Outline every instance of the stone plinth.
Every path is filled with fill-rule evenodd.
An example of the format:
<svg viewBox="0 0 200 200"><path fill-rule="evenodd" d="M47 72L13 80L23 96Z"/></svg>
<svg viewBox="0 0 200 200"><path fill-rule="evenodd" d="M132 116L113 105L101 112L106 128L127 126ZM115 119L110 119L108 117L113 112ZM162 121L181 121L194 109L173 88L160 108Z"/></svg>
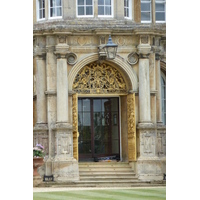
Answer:
<svg viewBox="0 0 200 200"><path fill-rule="evenodd" d="M151 158L147 157L149 158L139 158L137 162L137 169L138 179L147 181L150 180L150 181L163 180L163 162L158 158L157 157Z"/></svg>
<svg viewBox="0 0 200 200"><path fill-rule="evenodd" d="M152 180L163 180L163 163L157 154L157 131L156 126L152 123L139 123L138 127L137 127L139 131L140 155L137 161L137 170L138 178L141 180L151 181Z"/></svg>
<svg viewBox="0 0 200 200"><path fill-rule="evenodd" d="M70 182L79 180L79 174L78 161L72 158L70 160L68 157L68 160L62 161L61 160L57 161L53 161L52 163L52 167L53 171L54 181L59 182Z"/></svg>
<svg viewBox="0 0 200 200"><path fill-rule="evenodd" d="M53 129L55 131L56 139L56 154L52 162L52 173L54 177L54 181L59 182L69 182L79 180L79 173L78 162L77 160L73 158L73 140L72 125L68 123L56 123Z"/></svg>

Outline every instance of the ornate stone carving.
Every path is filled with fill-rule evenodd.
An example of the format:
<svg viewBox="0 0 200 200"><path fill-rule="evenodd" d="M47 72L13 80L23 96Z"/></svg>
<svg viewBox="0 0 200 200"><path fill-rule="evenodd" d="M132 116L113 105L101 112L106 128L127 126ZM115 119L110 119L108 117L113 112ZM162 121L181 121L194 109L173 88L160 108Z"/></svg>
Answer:
<svg viewBox="0 0 200 200"><path fill-rule="evenodd" d="M73 156L77 161L78 159L78 135L79 137L78 128L78 107L77 109L78 103L78 96L77 94L73 94L72 97L72 104L73 120Z"/></svg>
<svg viewBox="0 0 200 200"><path fill-rule="evenodd" d="M66 36L62 35L61 35L57 37L59 38L58 39L59 43L66 43Z"/></svg>
<svg viewBox="0 0 200 200"><path fill-rule="evenodd" d="M146 156L155 156L155 133L150 131L145 131L140 133L141 135L140 140L140 144L142 151L141 150L141 155Z"/></svg>
<svg viewBox="0 0 200 200"><path fill-rule="evenodd" d="M139 58L137 54L135 53L130 53L127 58L128 63L132 65L134 65L138 62Z"/></svg>
<svg viewBox="0 0 200 200"><path fill-rule="evenodd" d="M72 145L71 140L72 140L70 132L65 132L66 131L62 132L58 132L56 138L57 142L56 146L57 146L56 150L57 154L56 159L58 160L62 160L72 156L71 147Z"/></svg>
<svg viewBox="0 0 200 200"><path fill-rule="evenodd" d="M165 131L163 132L158 132L157 141L158 139L158 156L165 156L166 154L166 132Z"/></svg>
<svg viewBox="0 0 200 200"><path fill-rule="evenodd" d="M91 44L91 36L90 38L85 36L80 36L82 37L78 37L77 41L80 46L82 46L86 44Z"/></svg>
<svg viewBox="0 0 200 200"><path fill-rule="evenodd" d="M141 36L141 44L148 44L148 38L149 40L148 36Z"/></svg>
<svg viewBox="0 0 200 200"><path fill-rule="evenodd" d="M77 62L77 58L76 54L72 53L68 53L70 54L67 54L67 60L68 64L73 65Z"/></svg>
<svg viewBox="0 0 200 200"><path fill-rule="evenodd" d="M136 154L137 156L136 147L136 132L135 115L135 94L130 94L128 95L127 96L127 112L128 130L128 153L129 161L136 161Z"/></svg>
<svg viewBox="0 0 200 200"><path fill-rule="evenodd" d="M126 85L124 79L118 70L111 66L104 63L103 64L91 63L80 70L75 79L73 83L73 90L78 93L89 94L96 94L104 93L102 94L117 93L126 93L127 91Z"/></svg>

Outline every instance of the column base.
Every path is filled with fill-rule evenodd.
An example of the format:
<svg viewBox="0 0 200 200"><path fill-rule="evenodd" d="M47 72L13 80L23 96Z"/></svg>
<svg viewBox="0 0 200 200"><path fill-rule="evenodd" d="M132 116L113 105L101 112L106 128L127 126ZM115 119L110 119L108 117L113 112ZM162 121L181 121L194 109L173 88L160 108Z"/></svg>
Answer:
<svg viewBox="0 0 200 200"><path fill-rule="evenodd" d="M161 160L157 157L146 158L142 157L144 158L139 158L137 162L137 172L138 178L139 180L152 181L158 181L163 180L164 176L164 173L166 173L165 166L166 166L166 162L165 160Z"/></svg>
<svg viewBox="0 0 200 200"><path fill-rule="evenodd" d="M56 160L52 162L52 167L54 179L54 181L59 182L69 182L78 181L79 179L79 172L78 161L72 158L70 159L72 160L62 161L56 161Z"/></svg>

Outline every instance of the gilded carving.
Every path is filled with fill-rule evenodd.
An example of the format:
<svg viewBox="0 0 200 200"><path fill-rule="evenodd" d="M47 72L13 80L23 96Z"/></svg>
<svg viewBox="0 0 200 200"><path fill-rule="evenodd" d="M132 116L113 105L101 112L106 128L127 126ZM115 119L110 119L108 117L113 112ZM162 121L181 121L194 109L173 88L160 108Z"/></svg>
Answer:
<svg viewBox="0 0 200 200"><path fill-rule="evenodd" d="M97 94L104 93L102 94L117 93L126 93L127 91L126 85L124 79L118 70L111 66L104 63L103 64L91 63L83 68L77 75L73 83L73 90L78 93L89 94Z"/></svg>
<svg viewBox="0 0 200 200"><path fill-rule="evenodd" d="M78 103L78 96L77 94L73 94L72 97L72 104L73 120L73 156L77 161L78 159L78 134L79 136L78 131L78 107L77 109Z"/></svg>
<svg viewBox="0 0 200 200"><path fill-rule="evenodd" d="M136 132L135 115L135 94L130 94L128 95L127 96L127 112L128 130L128 153L129 161L136 161L136 154L137 156L136 147Z"/></svg>

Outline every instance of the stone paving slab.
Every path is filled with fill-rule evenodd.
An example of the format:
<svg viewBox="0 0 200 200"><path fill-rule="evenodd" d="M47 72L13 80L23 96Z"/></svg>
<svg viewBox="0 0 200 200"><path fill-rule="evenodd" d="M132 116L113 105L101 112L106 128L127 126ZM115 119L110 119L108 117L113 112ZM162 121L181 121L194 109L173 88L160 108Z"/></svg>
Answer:
<svg viewBox="0 0 200 200"><path fill-rule="evenodd" d="M44 187L46 188L35 187L33 188L33 192L49 192L64 191L69 191L84 190L104 190L109 189L107 190L118 189L139 189L150 188L148 189L153 188L165 188L165 186L158 186L154 187L108 187L110 188L106 187L85 187L73 188L69 187L71 188L64 187L62 188L58 188Z"/></svg>

